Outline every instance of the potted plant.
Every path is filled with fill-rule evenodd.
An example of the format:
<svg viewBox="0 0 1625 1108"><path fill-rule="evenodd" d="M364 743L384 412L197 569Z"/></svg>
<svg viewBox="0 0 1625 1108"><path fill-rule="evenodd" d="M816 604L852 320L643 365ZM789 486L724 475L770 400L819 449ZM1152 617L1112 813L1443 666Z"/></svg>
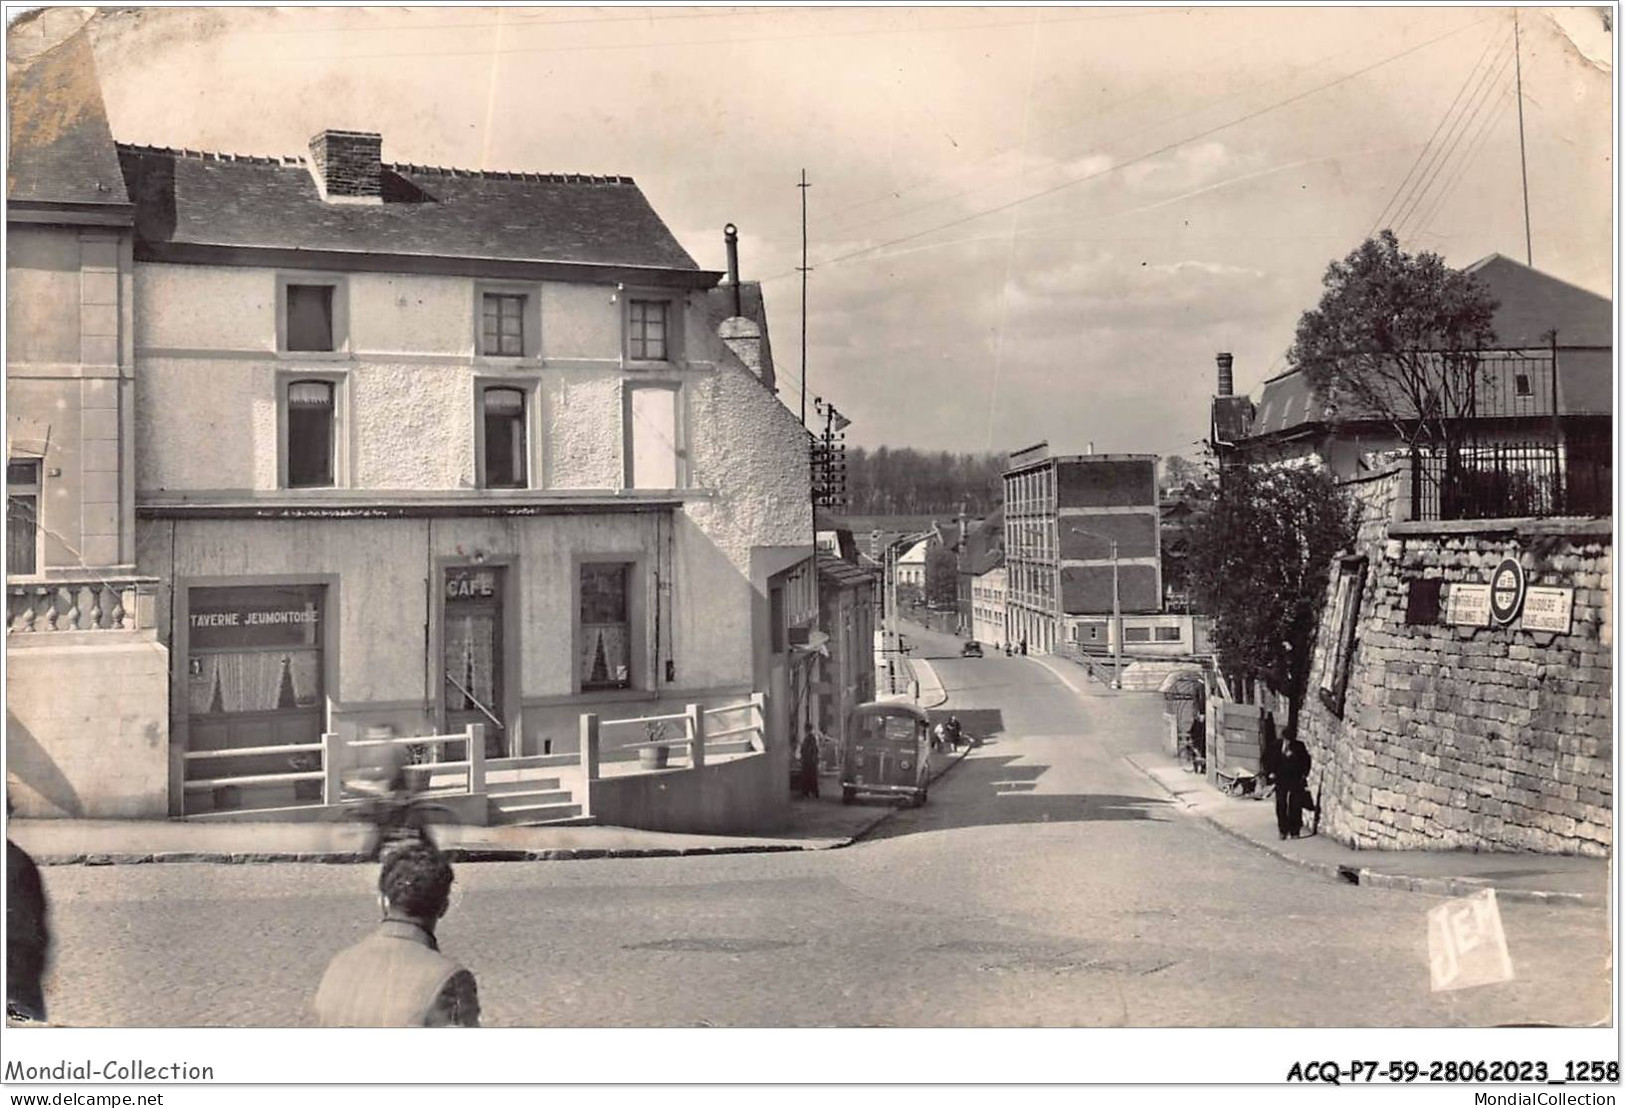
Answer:
<svg viewBox="0 0 1625 1108"><path fill-rule="evenodd" d="M641 768L653 770L668 768L671 746L663 744L658 745L644 745L639 748L639 758ZM648 743L655 744L666 737L667 731L666 721L651 721L645 725Z"/></svg>
<svg viewBox="0 0 1625 1108"><path fill-rule="evenodd" d="M323 797L323 781L310 779L294 781L294 798L299 801L321 801ZM312 752L298 752L287 758L291 772L311 772L322 768L320 756Z"/></svg>

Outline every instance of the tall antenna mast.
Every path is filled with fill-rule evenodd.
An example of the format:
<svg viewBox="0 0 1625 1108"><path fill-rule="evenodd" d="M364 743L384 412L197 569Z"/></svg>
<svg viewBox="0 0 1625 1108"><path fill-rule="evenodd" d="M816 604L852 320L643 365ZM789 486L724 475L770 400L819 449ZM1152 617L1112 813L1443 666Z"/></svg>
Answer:
<svg viewBox="0 0 1625 1108"><path fill-rule="evenodd" d="M1518 9L1514 8L1515 50L1515 67L1520 147L1520 162L1526 242L1526 262L1532 269L1532 236L1531 238L1523 103L1521 77L1521 46Z"/></svg>
<svg viewBox="0 0 1625 1108"><path fill-rule="evenodd" d="M807 261L807 190L810 186L806 178L806 172L803 167L798 187L801 191L802 241L802 260L798 270L801 275L801 376L800 389L801 393L800 412L801 423L805 426L807 421L806 403L807 389L807 275L810 271Z"/></svg>

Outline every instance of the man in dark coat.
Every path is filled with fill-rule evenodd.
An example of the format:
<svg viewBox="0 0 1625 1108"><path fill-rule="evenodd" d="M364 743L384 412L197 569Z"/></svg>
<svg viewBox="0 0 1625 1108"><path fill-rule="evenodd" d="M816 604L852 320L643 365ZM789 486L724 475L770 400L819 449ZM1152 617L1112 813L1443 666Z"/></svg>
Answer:
<svg viewBox="0 0 1625 1108"><path fill-rule="evenodd" d="M14 1020L43 1022L47 1019L43 988L43 979L48 957L47 907L42 881L35 863L27 853L8 839L6 843L7 924L7 1017Z"/></svg>
<svg viewBox="0 0 1625 1108"><path fill-rule="evenodd" d="M315 997L314 1010L319 1025L327 1027L371 1027L478 1026L480 1004L472 972L439 951L434 929L448 907L453 875L450 864L432 844L418 839L388 852L380 869L379 887L384 919L375 933L336 956L328 967Z"/></svg>
<svg viewBox="0 0 1625 1108"><path fill-rule="evenodd" d="M1304 744L1293 734L1289 733L1282 744L1275 762L1275 800L1278 829L1281 839L1298 838L1302 830L1304 803L1312 760Z"/></svg>
<svg viewBox="0 0 1625 1108"><path fill-rule="evenodd" d="M802 795L814 798L819 797L819 753L817 741L810 729L803 737L799 750L800 778L800 790Z"/></svg>

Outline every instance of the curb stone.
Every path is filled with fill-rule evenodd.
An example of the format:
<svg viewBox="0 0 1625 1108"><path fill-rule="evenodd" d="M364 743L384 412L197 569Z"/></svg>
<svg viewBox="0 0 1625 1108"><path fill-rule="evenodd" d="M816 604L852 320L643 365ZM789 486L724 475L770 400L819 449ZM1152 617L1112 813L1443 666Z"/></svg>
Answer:
<svg viewBox="0 0 1625 1108"><path fill-rule="evenodd" d="M1580 906L1606 906L1606 899L1582 893L1497 887L1487 880L1468 877L1422 877L1379 873L1363 867L1303 859L1277 849L1224 824L1185 799L1185 795L1170 788L1132 756L1124 755L1123 759L1164 791L1185 809L1228 836L1265 853L1332 880L1365 887L1414 892L1444 897L1471 895L1486 888L1495 888L1497 899Z"/></svg>
<svg viewBox="0 0 1625 1108"><path fill-rule="evenodd" d="M663 858L801 852L839 849L854 845L900 810L896 805L876 810L873 819L847 836L834 836L804 844L785 842L684 847L556 848L447 847L444 852L452 863L569 861L632 858ZM371 860L360 851L238 852L193 851L164 851L160 852L39 854L33 859L38 866L169 864L359 864ZM933 785L962 761L973 748L967 745L930 778Z"/></svg>

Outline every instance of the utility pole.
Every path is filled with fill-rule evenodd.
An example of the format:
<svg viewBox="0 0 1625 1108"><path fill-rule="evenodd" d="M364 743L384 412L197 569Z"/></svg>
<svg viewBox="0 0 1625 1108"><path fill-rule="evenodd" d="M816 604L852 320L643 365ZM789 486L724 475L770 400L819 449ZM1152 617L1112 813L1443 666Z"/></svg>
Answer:
<svg viewBox="0 0 1625 1108"><path fill-rule="evenodd" d="M808 264L807 249L808 238L807 221L807 190L810 186L803 167L798 187L801 191L802 237L802 259L798 270L801 275L801 395L800 418L804 427L807 421L807 302L808 274L811 268Z"/></svg>
<svg viewBox="0 0 1625 1108"><path fill-rule="evenodd" d="M1114 538L1111 542L1111 556L1113 576L1113 644L1114 659L1112 689L1117 690L1121 689L1121 673L1122 639L1123 632L1120 605L1118 543Z"/></svg>
<svg viewBox="0 0 1625 1108"><path fill-rule="evenodd" d="M1521 46L1518 11L1515 7L1514 12L1516 89L1517 95L1523 206L1526 237L1526 262L1532 269L1532 239L1531 235L1523 102L1521 79Z"/></svg>

